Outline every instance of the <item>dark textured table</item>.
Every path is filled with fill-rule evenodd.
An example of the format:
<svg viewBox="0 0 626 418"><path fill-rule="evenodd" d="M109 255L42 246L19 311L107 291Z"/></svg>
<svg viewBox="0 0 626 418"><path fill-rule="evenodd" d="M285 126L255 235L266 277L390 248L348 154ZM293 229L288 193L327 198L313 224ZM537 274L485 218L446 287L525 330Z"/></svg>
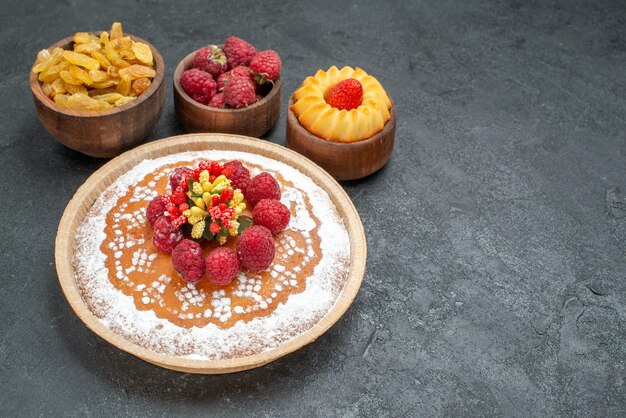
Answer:
<svg viewBox="0 0 626 418"><path fill-rule="evenodd" d="M626 415L626 6L623 1L571 2L477 1L347 3L333 1L236 3L147 1L51 2L27 0L3 5L0 21L0 199L0 252L2 259L0 302L0 416L132 415L319 416L412 416L416 415L477 416L622 416ZM278 49L284 62L283 115L265 139L284 145L286 101L304 77L333 64L360 66L378 77L396 103L399 116L394 155L386 168L365 180L343 183L362 217L369 244L367 269L361 291L347 314L318 341L261 369L224 376L198 376L163 370L135 358L105 343L78 320L60 292L53 260L55 232L64 207L82 182L106 161L88 158L61 146L46 133L37 119L26 78L38 50L76 31L105 28L120 19L128 32L147 38L160 50L167 64L168 101L151 140L183 133L174 115L170 78L177 62L192 49L236 34L262 48Z"/></svg>

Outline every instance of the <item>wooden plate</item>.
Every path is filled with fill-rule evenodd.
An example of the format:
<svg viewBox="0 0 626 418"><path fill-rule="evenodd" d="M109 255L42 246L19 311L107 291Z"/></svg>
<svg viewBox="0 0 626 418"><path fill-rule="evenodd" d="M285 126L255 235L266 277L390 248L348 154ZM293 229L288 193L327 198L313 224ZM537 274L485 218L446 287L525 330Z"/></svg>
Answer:
<svg viewBox="0 0 626 418"><path fill-rule="evenodd" d="M249 137L223 134L188 134L161 140L144 145L127 152L112 160L97 171L80 187L65 209L58 228L55 246L56 267L61 287L69 303L77 315L90 329L113 345L142 359L162 367L185 372L210 374L229 373L259 367L292 352L313 341L331 327L346 311L357 294L365 271L366 253L366 242L363 228L358 214L348 195L331 176L309 160L297 153L278 145ZM120 176L145 159L156 158L175 153L196 150L226 150L241 151L260 155L283 162L303 172L327 192L344 222L350 238L351 252L350 270L345 284L335 304L320 321L307 331L275 348L253 355L223 360L197 360L155 352L131 342L105 327L91 311L83 300L76 282L72 265L74 241L79 225L99 195Z"/></svg>

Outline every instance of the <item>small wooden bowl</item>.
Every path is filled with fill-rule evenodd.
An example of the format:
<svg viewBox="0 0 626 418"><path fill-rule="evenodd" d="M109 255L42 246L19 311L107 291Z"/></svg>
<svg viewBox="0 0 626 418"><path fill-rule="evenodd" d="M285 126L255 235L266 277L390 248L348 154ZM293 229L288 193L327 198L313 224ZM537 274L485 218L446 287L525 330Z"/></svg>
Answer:
<svg viewBox="0 0 626 418"><path fill-rule="evenodd" d="M390 110L391 119L387 121L382 130L371 137L364 140L348 143L333 142L325 140L307 131L301 124L292 110L293 96L289 103L287 118L286 141L288 147L311 159L327 171L337 180L350 180L362 178L376 172L386 164L390 158L393 150L397 116L394 105Z"/></svg>
<svg viewBox="0 0 626 418"><path fill-rule="evenodd" d="M165 70L163 59L154 46L139 37L128 35L134 40L150 45L154 58L156 75L148 89L135 100L125 105L106 110L94 111L68 109L58 105L43 93L37 74L30 71L30 85L38 115L46 130L61 143L70 148L92 157L109 158L115 156L141 142L150 134L161 115L166 95L164 80ZM50 46L49 50L59 47L68 50L73 42L71 36ZM100 32L91 32L98 36Z"/></svg>
<svg viewBox="0 0 626 418"><path fill-rule="evenodd" d="M281 103L282 77L278 77L269 91L264 98L249 107L238 109L220 109L207 106L197 102L185 93L180 84L182 73L190 68L196 50L185 57L178 65L175 71L173 81L175 110L178 118L185 131L192 133L225 133L259 137L266 133L274 126L280 115Z"/></svg>

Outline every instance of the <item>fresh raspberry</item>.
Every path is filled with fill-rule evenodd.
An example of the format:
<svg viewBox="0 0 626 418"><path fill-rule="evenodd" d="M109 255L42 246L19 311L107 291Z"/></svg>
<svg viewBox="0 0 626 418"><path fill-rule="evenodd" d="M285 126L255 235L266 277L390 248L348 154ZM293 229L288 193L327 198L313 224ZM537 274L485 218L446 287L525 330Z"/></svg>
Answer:
<svg viewBox="0 0 626 418"><path fill-rule="evenodd" d="M281 191L277 182L273 176L267 172L263 172L251 179L246 191L245 195L253 208L261 199L273 199L280 200L281 196Z"/></svg>
<svg viewBox="0 0 626 418"><path fill-rule="evenodd" d="M256 102L255 84L247 78L239 76L231 77L231 78L225 86L223 91L225 104L233 108L240 108L248 106Z"/></svg>
<svg viewBox="0 0 626 418"><path fill-rule="evenodd" d="M290 220L290 211L285 205L278 200L272 199L262 199L255 205L253 212L253 218L254 224L263 226L269 229L272 234L276 234L286 228Z"/></svg>
<svg viewBox="0 0 626 418"><path fill-rule="evenodd" d="M231 78L239 76L250 79L251 82L255 83L254 77L252 73L248 67L243 66L239 66L231 70L220 75L217 80L217 85L218 91L223 91L224 87L229 82Z"/></svg>
<svg viewBox="0 0 626 418"><path fill-rule="evenodd" d="M270 265L274 257L275 252L274 247L274 242L270 230L263 226L257 225L253 225L245 230L241 235L237 243L236 248L237 255L243 268L254 271L266 270Z"/></svg>
<svg viewBox="0 0 626 418"><path fill-rule="evenodd" d="M250 174L249 170L242 165L240 161L235 160L227 163L224 165L224 169L222 173L224 175L231 180L231 184L234 189L240 189L243 194L245 195L248 186L250 182Z"/></svg>
<svg viewBox="0 0 626 418"><path fill-rule="evenodd" d="M326 102L331 105L331 106L340 110L349 110L357 108L361 105L363 96L363 89L361 84L358 80L349 78L334 85L328 92L326 96Z"/></svg>
<svg viewBox="0 0 626 418"><path fill-rule="evenodd" d="M174 226L169 218L165 216L162 216L158 218L154 224L153 237L153 243L156 248L164 252L171 253L178 243L183 239L183 235L180 229Z"/></svg>
<svg viewBox="0 0 626 418"><path fill-rule="evenodd" d="M254 77L251 71L248 67L242 66L240 66L235 68L230 71L230 77L242 77L247 78L251 81L254 82Z"/></svg>
<svg viewBox="0 0 626 418"><path fill-rule="evenodd" d="M230 77L230 71L228 71L221 74L220 75L217 79L217 90L218 92L222 92L225 85L229 81Z"/></svg>
<svg viewBox="0 0 626 418"><path fill-rule="evenodd" d="M268 50L257 53L250 62L249 67L251 71L255 74L255 79L259 84L263 84L268 81L274 81L280 74L282 64L279 56L277 52L273 50Z"/></svg>
<svg viewBox="0 0 626 418"><path fill-rule="evenodd" d="M181 77L180 83L184 91L194 100L202 104L208 104L210 100L216 93L216 84L211 75L211 74L199 69L194 68L184 72Z"/></svg>
<svg viewBox="0 0 626 418"><path fill-rule="evenodd" d="M234 251L226 247L218 247L208 254L205 261L207 276L210 282L219 285L228 285L237 276L240 266L239 259Z"/></svg>
<svg viewBox="0 0 626 418"><path fill-rule="evenodd" d="M187 191L189 178L193 176L193 169L186 167L179 167L174 170L173 175L170 175L170 186L172 191L175 191L181 185L185 191L186 189Z"/></svg>
<svg viewBox="0 0 626 418"><path fill-rule="evenodd" d="M208 105L211 107L218 108L223 108L225 104L224 96L223 93L218 93L213 96Z"/></svg>
<svg viewBox="0 0 626 418"><path fill-rule="evenodd" d="M186 282L195 283L202 279L205 273L206 268L201 247L197 242L189 239L183 239L174 249L171 256L172 264L174 268Z"/></svg>
<svg viewBox="0 0 626 418"><path fill-rule="evenodd" d="M166 210L166 206L171 202L170 197L166 195L159 195L153 199L146 209L146 217L149 224L153 226L158 218L164 215Z"/></svg>
<svg viewBox="0 0 626 418"><path fill-rule="evenodd" d="M226 56L220 48L214 45L209 45L209 46L201 48L195 53L192 63L192 67L202 70L212 75L216 79L223 73L226 71L227 64L227 60Z"/></svg>
<svg viewBox="0 0 626 418"><path fill-rule="evenodd" d="M256 55L257 51L253 46L240 38L233 36L226 39L223 48L228 60L228 69L232 69L242 65L247 66L252 58Z"/></svg>

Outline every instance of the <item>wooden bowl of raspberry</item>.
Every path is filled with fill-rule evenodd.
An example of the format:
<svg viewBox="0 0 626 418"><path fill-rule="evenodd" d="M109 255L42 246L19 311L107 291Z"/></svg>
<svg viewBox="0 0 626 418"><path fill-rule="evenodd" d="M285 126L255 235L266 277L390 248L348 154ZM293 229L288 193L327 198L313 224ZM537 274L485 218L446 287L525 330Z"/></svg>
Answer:
<svg viewBox="0 0 626 418"><path fill-rule="evenodd" d="M41 62L39 55L30 74L30 85L39 118L46 129L53 137L67 147L93 157L104 158L113 157L141 143L151 133L159 119L165 102L166 93L164 81L165 75L164 60L155 47L141 38L121 32L121 24L115 23L110 32L82 32L59 41L40 53L50 51L53 56L57 49L79 55L71 50L82 46L86 52L95 44L97 49L93 50L91 56L82 56L88 62L75 65L62 62L38 74L33 71ZM117 38L110 37L117 26L119 39L141 45L151 61L149 78L143 78L147 85L142 91L135 90L133 83L141 77L128 72L140 67L147 68L147 64L140 62L136 57L120 59L119 67L115 67L104 55L105 46L95 39L106 39L107 43L117 42ZM70 71L75 70L93 77L100 76L102 80L86 79L90 83L83 85L68 71L60 71L67 74L65 79L56 79L62 89L58 95L52 90L57 83L42 82L40 78L50 76L49 72L65 63ZM120 93L120 76L125 73L131 81L125 93ZM99 67L93 67L88 74L87 69L92 62ZM82 43L78 40L80 36L87 37L86 42ZM94 59L95 54L99 54L101 61ZM83 69L71 68L82 66L87 66ZM102 107L92 106L103 103ZM59 101L60 96L67 100ZM77 107L69 108L73 103ZM112 101L122 99L116 103Z"/></svg>
<svg viewBox="0 0 626 418"><path fill-rule="evenodd" d="M280 116L282 83L280 58L274 50L259 51L244 40L233 36L227 39L223 45L208 45L190 53L178 65L175 71L173 83L176 114L183 128L189 133L214 132L245 135L255 137L259 137L271 130Z"/></svg>

